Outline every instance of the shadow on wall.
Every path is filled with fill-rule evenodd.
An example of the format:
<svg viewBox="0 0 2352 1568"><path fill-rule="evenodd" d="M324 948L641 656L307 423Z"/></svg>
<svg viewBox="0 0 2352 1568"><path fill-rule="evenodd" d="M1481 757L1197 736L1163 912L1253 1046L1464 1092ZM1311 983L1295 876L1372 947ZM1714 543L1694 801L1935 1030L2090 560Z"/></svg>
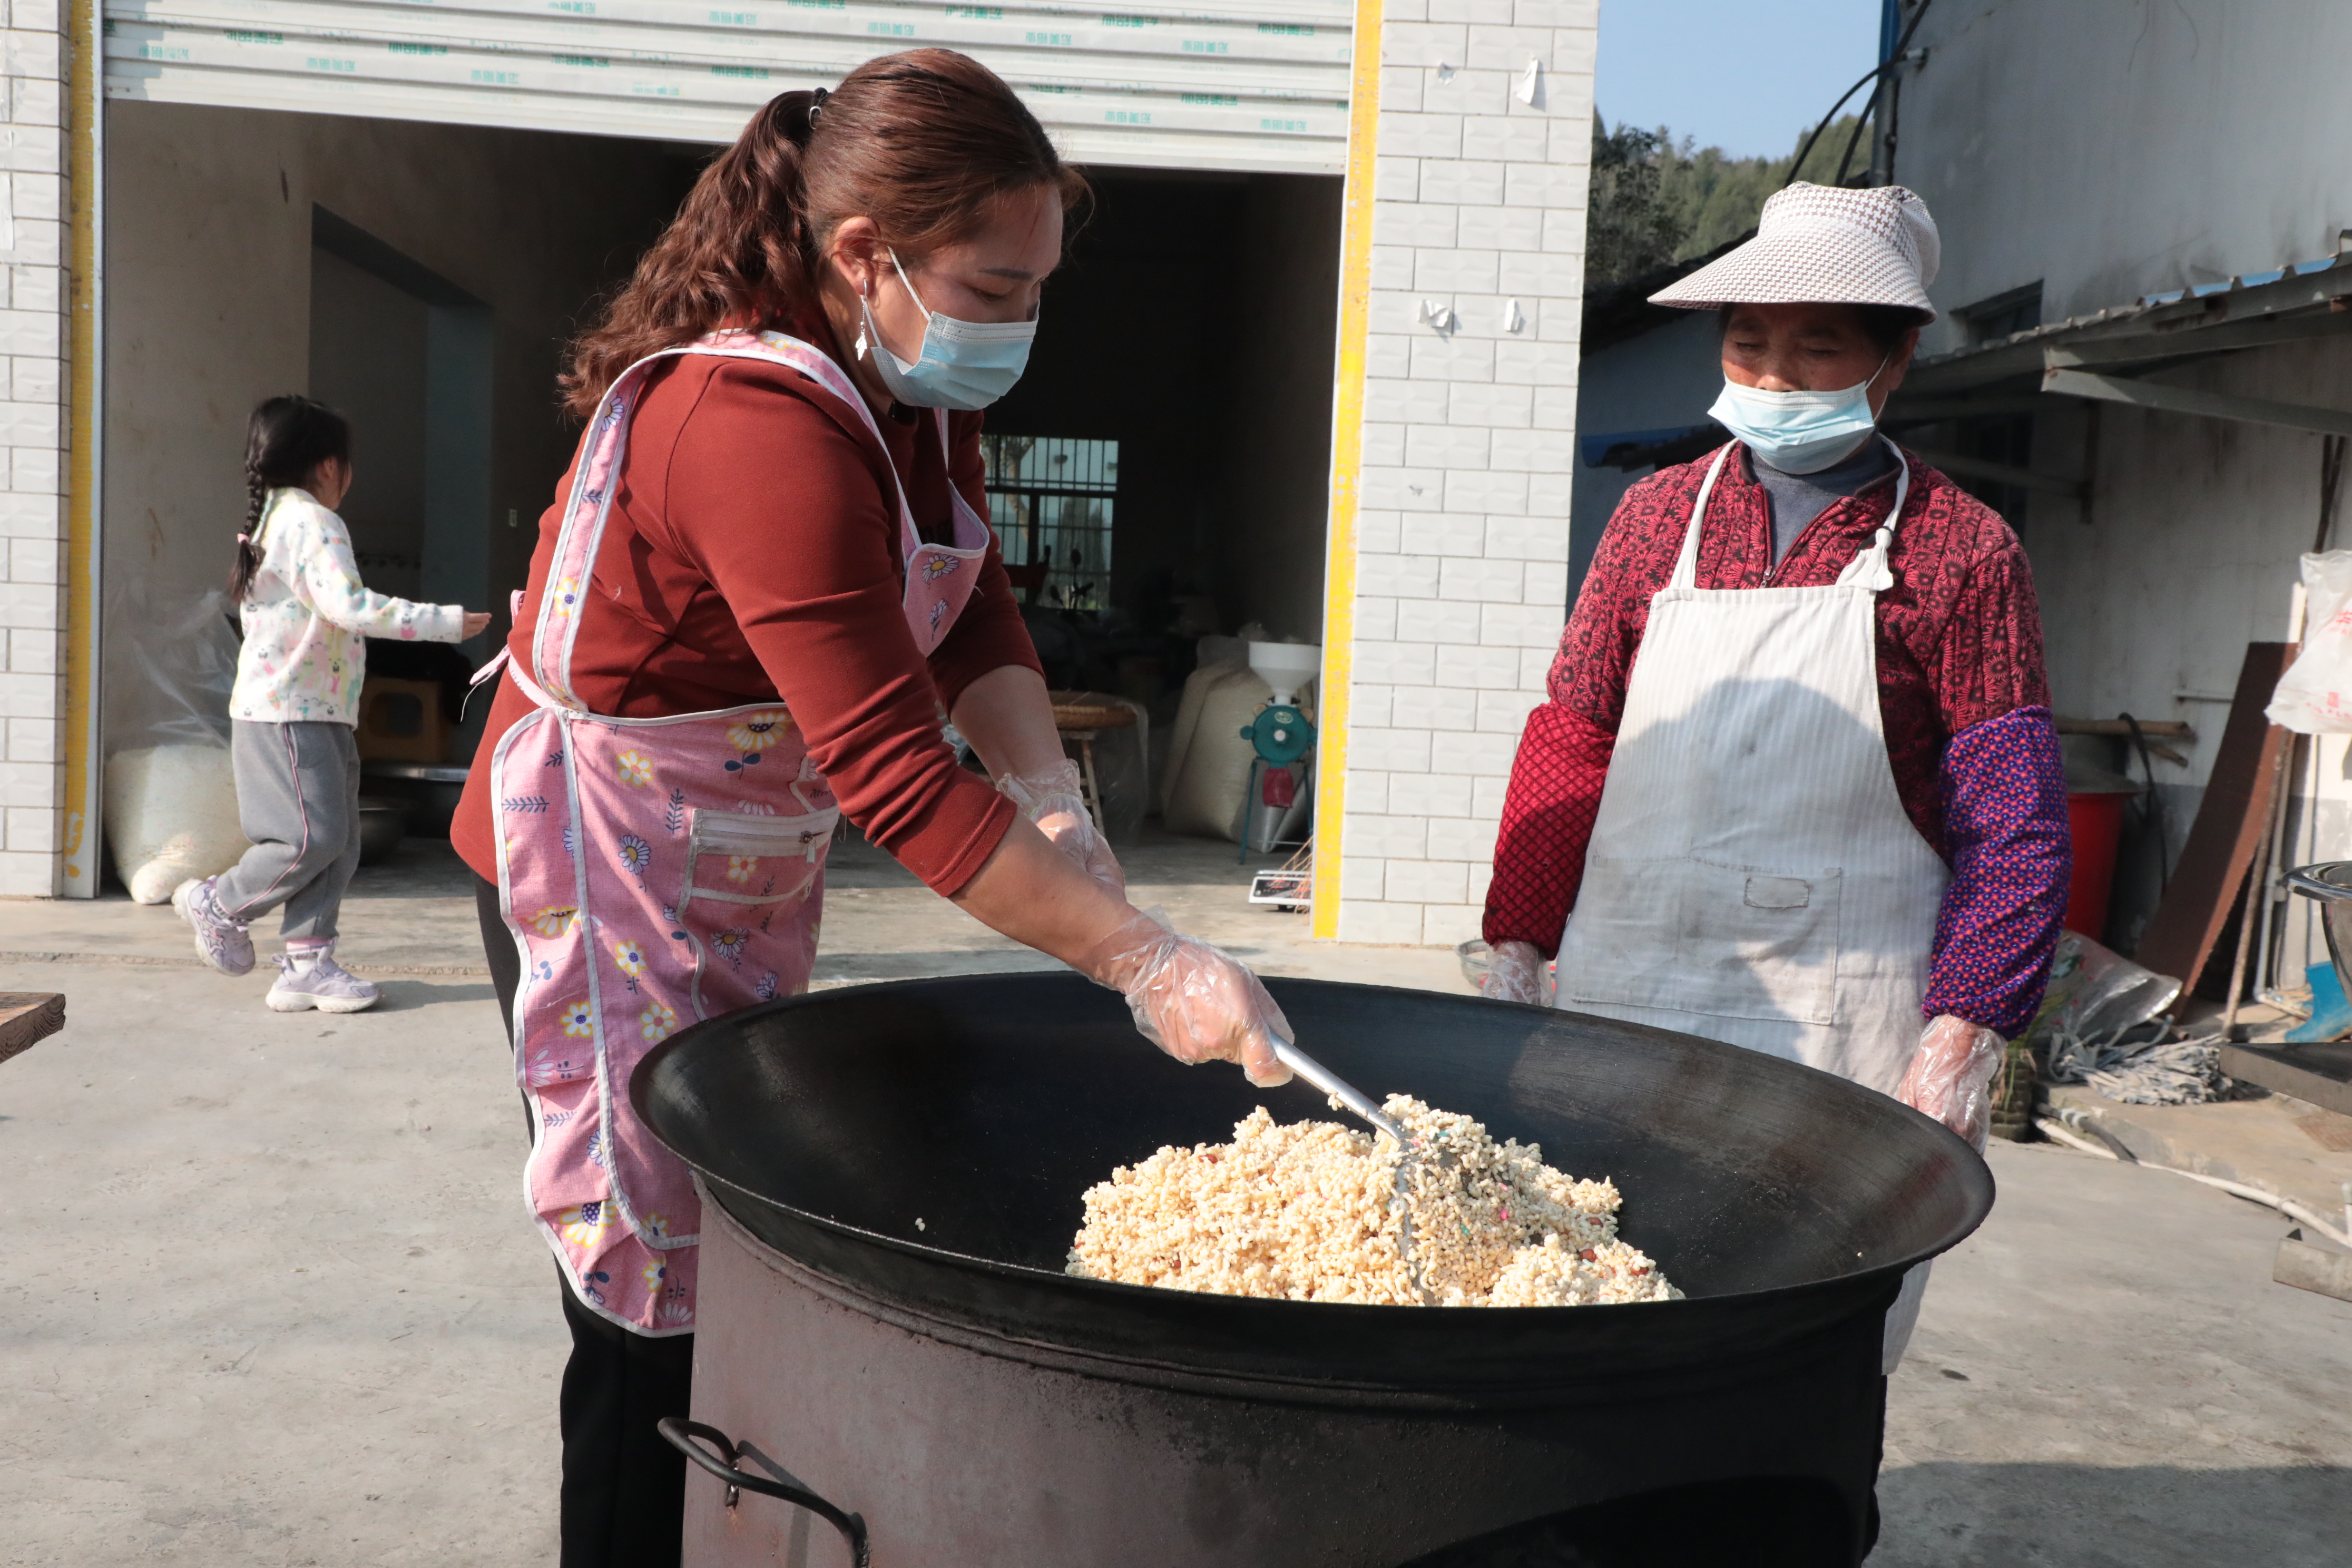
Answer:
<svg viewBox="0 0 2352 1568"><path fill-rule="evenodd" d="M2326 1465L2199 1469L2153 1466L2109 1468L2085 1464L1984 1464L1939 1462L1902 1467L1883 1472L1878 1488L1884 1529L1870 1568L2019 1568L2038 1563L2076 1568L2211 1568L2223 1564L2261 1564L2264 1568L2331 1568L2345 1562L2347 1518L2352 1517L2352 1468Z"/></svg>

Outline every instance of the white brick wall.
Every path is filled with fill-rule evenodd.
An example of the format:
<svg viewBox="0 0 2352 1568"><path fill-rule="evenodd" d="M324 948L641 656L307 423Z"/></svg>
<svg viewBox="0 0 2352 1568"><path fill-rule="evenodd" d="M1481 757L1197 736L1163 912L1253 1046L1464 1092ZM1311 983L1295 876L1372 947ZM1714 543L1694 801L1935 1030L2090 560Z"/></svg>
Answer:
<svg viewBox="0 0 2352 1568"><path fill-rule="evenodd" d="M1342 941L1451 944L1476 935L1506 780L1524 718L1538 700L1564 616L1571 454L1598 0L1389 0L1383 26L1354 646L1338 934ZM1423 300L1451 308L1460 324L1444 333L1418 321ZM1542 67L1536 103L1523 104L1514 93L1531 59ZM1515 299L1521 322L1507 331L1504 313Z"/></svg>
<svg viewBox="0 0 2352 1568"><path fill-rule="evenodd" d="M66 187L64 22L58 0L0 0L0 895L54 895L59 885L63 801L65 451L68 443L65 237Z"/></svg>

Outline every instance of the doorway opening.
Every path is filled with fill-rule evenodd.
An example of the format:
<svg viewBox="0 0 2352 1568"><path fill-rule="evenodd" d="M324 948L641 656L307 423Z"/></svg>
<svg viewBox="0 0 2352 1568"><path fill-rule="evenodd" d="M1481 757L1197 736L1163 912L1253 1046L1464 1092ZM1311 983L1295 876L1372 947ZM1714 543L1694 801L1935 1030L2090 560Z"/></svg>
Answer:
<svg viewBox="0 0 2352 1568"><path fill-rule="evenodd" d="M354 426L354 486L341 510L364 577L380 592L436 603L484 606L492 600L489 554L495 317L486 303L321 205L313 206L309 375L311 395L342 411Z"/></svg>
<svg viewBox="0 0 2352 1568"><path fill-rule="evenodd" d="M1087 171L1095 196L1045 296L1029 371L990 414L990 488L1006 563L1020 572L1036 546L1045 570L1025 613L1051 686L1113 693L1147 705L1157 732L1170 727L1205 638L1320 639L1339 290L1341 180L1334 176L1095 168Z"/></svg>

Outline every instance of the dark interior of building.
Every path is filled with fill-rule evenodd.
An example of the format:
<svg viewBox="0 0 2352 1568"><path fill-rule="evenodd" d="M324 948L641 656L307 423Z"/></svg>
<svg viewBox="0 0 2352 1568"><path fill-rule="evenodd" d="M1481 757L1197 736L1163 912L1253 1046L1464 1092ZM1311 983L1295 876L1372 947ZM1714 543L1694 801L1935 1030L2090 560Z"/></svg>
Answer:
<svg viewBox="0 0 2352 1568"><path fill-rule="evenodd" d="M1015 499L1025 479L1051 487L1055 474L1116 465L1107 563L1092 538L1068 542L1044 529L1045 578L1030 588L1033 628L1055 684L1118 691L1150 703L1180 687L1198 637L1259 626L1267 636L1319 638L1338 287L1340 181L1328 177L1092 169L1095 199L1047 295L1029 373L988 419L996 449L997 525L1013 565L1028 565L1028 516L1098 518L1101 502L1081 496ZM1013 446L1042 443L1017 463ZM1070 548L1080 549L1079 571L1067 570Z"/></svg>

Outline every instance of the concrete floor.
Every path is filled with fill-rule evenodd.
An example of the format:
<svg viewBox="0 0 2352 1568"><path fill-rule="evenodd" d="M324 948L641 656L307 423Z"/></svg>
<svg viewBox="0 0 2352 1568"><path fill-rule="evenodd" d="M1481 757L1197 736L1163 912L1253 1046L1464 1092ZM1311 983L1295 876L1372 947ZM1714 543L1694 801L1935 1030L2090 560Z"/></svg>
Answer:
<svg viewBox="0 0 2352 1568"><path fill-rule="evenodd" d="M1892 1389L1881 1503L1886 1524L1873 1568L2015 1568L2031 1563L2095 1568L2344 1564L2352 1537L2352 1304L2272 1283L2272 1261L2287 1223L2271 1211L2163 1173L2108 1163L2053 1146L1994 1144L1990 1155L2000 1194L1988 1225L1937 1266L1916 1339Z"/></svg>
<svg viewBox="0 0 2352 1568"><path fill-rule="evenodd" d="M1284 856L1255 854L1236 865L1234 846L1153 832L1120 852L1135 903L1161 909L1178 928L1213 941L1265 973L1470 992L1450 950L1314 943L1307 915L1247 905L1244 893L1251 870L1281 864ZM816 986L862 980L1059 967L1057 963L982 926L861 839L850 837L832 847ZM487 974L476 922L472 875L442 841L411 839L390 861L361 870L349 893L338 955L363 974ZM125 962L196 965L188 931L166 905L137 906L118 891L96 901L0 900L0 961ZM264 953L275 949L274 921L264 921L254 932ZM267 991L266 957L253 989Z"/></svg>
<svg viewBox="0 0 2352 1568"><path fill-rule="evenodd" d="M364 872L347 913L346 954L385 985L379 1012L332 1020L263 1011L264 974L232 982L198 968L169 912L114 902L0 904L0 989L65 991L68 1030L0 1068L0 1153L17 1257L0 1284L0 1564L537 1564L553 1561L554 1399L563 1351L551 1264L525 1220L516 1180L525 1140L463 882L443 854L412 847L396 865ZM1941 1264L1890 1407L1883 1565L2339 1563L2352 1520L2352 1305L2271 1284L2278 1216L2185 1181L2043 1147L1994 1147L2001 1199L1985 1230ZM1269 970L1461 989L1450 952L1309 945L1302 919L1243 907L1228 850L1170 840L1128 857L1156 902ZM824 978L1005 967L1029 961L866 854L848 853L835 874Z"/></svg>

